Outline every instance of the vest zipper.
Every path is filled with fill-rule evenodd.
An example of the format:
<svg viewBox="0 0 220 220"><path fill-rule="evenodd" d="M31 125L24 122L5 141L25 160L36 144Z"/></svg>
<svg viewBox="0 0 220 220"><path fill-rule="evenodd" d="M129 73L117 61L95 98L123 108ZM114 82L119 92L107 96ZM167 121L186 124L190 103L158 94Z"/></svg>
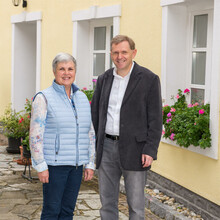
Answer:
<svg viewBox="0 0 220 220"><path fill-rule="evenodd" d="M75 105L73 100L71 98L73 109L74 109L74 113L76 121L76 169L78 168L79 156L78 140L79 138L79 130L78 117Z"/></svg>
<svg viewBox="0 0 220 220"><path fill-rule="evenodd" d="M59 134L56 135L55 146L56 144L55 151L55 162L57 162L57 156L59 151L60 145L60 138Z"/></svg>
<svg viewBox="0 0 220 220"><path fill-rule="evenodd" d="M77 131L76 146L76 168L77 170L79 159L79 150L78 145L79 133L79 129L78 118L76 114L76 119ZM77 115L77 112L76 113Z"/></svg>

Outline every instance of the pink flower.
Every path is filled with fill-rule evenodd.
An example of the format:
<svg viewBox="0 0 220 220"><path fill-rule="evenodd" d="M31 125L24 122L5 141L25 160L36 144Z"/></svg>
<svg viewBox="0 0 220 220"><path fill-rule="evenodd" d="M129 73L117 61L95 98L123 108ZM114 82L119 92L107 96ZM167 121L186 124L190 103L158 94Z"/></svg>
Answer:
<svg viewBox="0 0 220 220"><path fill-rule="evenodd" d="M186 88L184 91L184 93L189 93L190 91L190 90Z"/></svg>
<svg viewBox="0 0 220 220"><path fill-rule="evenodd" d="M171 108L170 112L175 112L177 110L175 108Z"/></svg>
<svg viewBox="0 0 220 220"><path fill-rule="evenodd" d="M173 115L169 112L167 115L167 117L171 117Z"/></svg>
<svg viewBox="0 0 220 220"><path fill-rule="evenodd" d="M174 139L175 134L173 133L171 133L170 138L171 140L175 140Z"/></svg>
<svg viewBox="0 0 220 220"><path fill-rule="evenodd" d="M165 107L170 106L167 104L165 105L163 106Z"/></svg>
<svg viewBox="0 0 220 220"><path fill-rule="evenodd" d="M189 109L190 107L194 107L193 106L192 104L188 104Z"/></svg>
<svg viewBox="0 0 220 220"><path fill-rule="evenodd" d="M87 90L86 86L85 88L84 86L82 90Z"/></svg>
<svg viewBox="0 0 220 220"><path fill-rule="evenodd" d="M96 83L97 81L97 79L94 79L91 81Z"/></svg>
<svg viewBox="0 0 220 220"><path fill-rule="evenodd" d="M179 99L179 94L177 94L176 98Z"/></svg>
<svg viewBox="0 0 220 220"><path fill-rule="evenodd" d="M196 125L196 122L193 124Z"/></svg>
<svg viewBox="0 0 220 220"><path fill-rule="evenodd" d="M199 114L204 114L205 113L204 109L200 109L202 110L199 110Z"/></svg>
<svg viewBox="0 0 220 220"><path fill-rule="evenodd" d="M91 101L88 102L91 104Z"/></svg>
<svg viewBox="0 0 220 220"><path fill-rule="evenodd" d="M166 123L167 122L168 124L171 120L171 119L172 118L167 119Z"/></svg>
<svg viewBox="0 0 220 220"><path fill-rule="evenodd" d="M193 104L193 108L195 106L198 106L200 104L197 102Z"/></svg>
<svg viewBox="0 0 220 220"><path fill-rule="evenodd" d="M166 134L165 133L164 129L163 131L162 129L162 135Z"/></svg>

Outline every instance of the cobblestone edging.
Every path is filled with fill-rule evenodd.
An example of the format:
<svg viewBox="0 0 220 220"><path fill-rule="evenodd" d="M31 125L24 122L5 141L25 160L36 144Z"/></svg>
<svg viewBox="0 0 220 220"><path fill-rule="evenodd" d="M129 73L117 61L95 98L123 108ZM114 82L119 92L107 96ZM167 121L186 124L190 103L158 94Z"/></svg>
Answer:
<svg viewBox="0 0 220 220"><path fill-rule="evenodd" d="M204 220L220 220L220 206L208 200L181 186L162 176L152 171L149 171L147 181L150 188L155 189L155 188L162 192L166 195L170 197L175 199L175 201L181 204L186 207L190 210L197 214L201 215Z"/></svg>
<svg viewBox="0 0 220 220"><path fill-rule="evenodd" d="M157 189L151 189L147 187L149 187L147 184L146 189L146 202L145 207L151 211L153 213L159 217L166 220L190 220L188 219L197 220L220 220L220 218L214 216L209 213L205 213L205 217L202 218L199 212L197 213L187 208L182 204L175 202L175 198L169 197L163 193L162 193ZM120 191L125 194L125 190L123 178L120 183Z"/></svg>
<svg viewBox="0 0 220 220"><path fill-rule="evenodd" d="M169 220L173 220L180 219L182 220L187 219L200 220L204 220L201 216L190 210L179 203L176 203L174 198L171 198L165 195L159 191L160 190L154 189L146 188L146 207L149 209L158 216L164 219Z"/></svg>
<svg viewBox="0 0 220 220"><path fill-rule="evenodd" d="M170 207L169 206L162 203L157 199L153 197L146 193L146 196L145 207L151 211L153 213L159 217L163 219L170 220L188 220L190 219L186 217L176 211L175 211ZM120 186L120 192L124 193L125 195L125 190L124 183L123 179L121 179Z"/></svg>

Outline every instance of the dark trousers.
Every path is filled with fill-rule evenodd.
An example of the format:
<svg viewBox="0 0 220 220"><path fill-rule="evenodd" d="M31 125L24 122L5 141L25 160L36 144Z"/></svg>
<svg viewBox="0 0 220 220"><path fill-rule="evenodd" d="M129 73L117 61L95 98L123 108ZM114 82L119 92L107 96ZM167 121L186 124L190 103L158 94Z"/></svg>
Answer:
<svg viewBox="0 0 220 220"><path fill-rule="evenodd" d="M74 166L48 166L49 172L49 183L43 184L43 208L41 216L41 220L72 220L77 198L81 183L83 170L83 166L76 167Z"/></svg>

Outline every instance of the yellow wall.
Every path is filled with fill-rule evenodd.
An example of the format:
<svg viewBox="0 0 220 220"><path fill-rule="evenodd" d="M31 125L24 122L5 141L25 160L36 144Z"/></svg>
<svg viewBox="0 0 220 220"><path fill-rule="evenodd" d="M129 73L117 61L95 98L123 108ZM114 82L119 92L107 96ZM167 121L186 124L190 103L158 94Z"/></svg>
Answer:
<svg viewBox="0 0 220 220"><path fill-rule="evenodd" d="M153 165L153 169L152 170L165 177L204 197L220 205L220 189L219 185L220 181L220 161L209 158L196 153L191 152L185 149L161 143L159 150L158 159Z"/></svg>
<svg viewBox="0 0 220 220"><path fill-rule="evenodd" d="M42 11L42 28L41 81L41 90L49 86L53 78L53 74L51 70L51 63L54 57L60 51L72 53L72 41L73 25L71 17L73 11L87 9L91 6L96 5L101 6L106 6L118 4L122 4L121 33L131 36L136 42L138 53L136 59L140 64L146 66L156 73L160 75L160 68L161 28L161 15L160 0L149 0L151 1L141 0L136 1L130 0L67 0L63 1L57 0L36 0L28 1L28 8L22 8L22 2L18 7L14 7L11 1L0 0L0 13L2 18L0 23L1 33L0 49L5 52L0 54L1 66L1 74L4 80L1 80L0 85L1 91L5 91L0 93L0 115L3 113L6 105L11 102L11 57L12 27L10 20L12 15L21 14L23 11L32 12ZM152 41L157 42L156 44L152 45Z"/></svg>
<svg viewBox="0 0 220 220"><path fill-rule="evenodd" d="M120 33L131 36L135 41L138 52L135 60L140 64L150 69L160 76L161 72L161 30L162 10L160 6L160 0L72 0L28 0L28 5L27 9L23 9L21 5L15 8L10 1L0 0L0 12L1 16L0 27L1 32L0 39L0 50L1 48L0 58L1 70L0 75L2 80L0 80L0 115L2 114L5 107L10 101L11 97L11 41L12 31L10 19L12 15L19 14L24 11L31 12L41 11L43 16L42 23L41 85L41 89L48 87L51 83L53 77L51 65L52 60L57 53L63 51L72 53L72 41L73 25L71 17L73 11L87 9L92 5L105 6L117 4L121 4L122 8L122 14L120 22ZM220 205L220 164L219 160L214 160L187 150L165 144L161 144L159 149L158 160L154 164L152 170L162 175L212 201Z"/></svg>
<svg viewBox="0 0 220 220"><path fill-rule="evenodd" d="M17 13L15 7L13 7L11 2L9 3L8 1L0 0L0 16L1 14L0 28L1 32L0 37L0 68L1 66L0 75L1 78L0 83L0 114L4 111L5 107L11 102L11 35L12 37L11 31L12 31L10 19L11 19L11 14L13 14Z"/></svg>

